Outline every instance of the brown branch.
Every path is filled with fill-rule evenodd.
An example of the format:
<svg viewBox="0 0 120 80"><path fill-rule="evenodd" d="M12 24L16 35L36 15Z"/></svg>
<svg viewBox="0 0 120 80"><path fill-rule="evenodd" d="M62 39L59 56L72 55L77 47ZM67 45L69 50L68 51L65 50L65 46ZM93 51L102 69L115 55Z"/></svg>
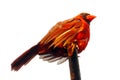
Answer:
<svg viewBox="0 0 120 80"><path fill-rule="evenodd" d="M70 72L71 80L81 80L81 78L79 66L78 55L77 57L78 52L76 48L75 48L74 52L72 56L73 57L69 57L69 62Z"/></svg>

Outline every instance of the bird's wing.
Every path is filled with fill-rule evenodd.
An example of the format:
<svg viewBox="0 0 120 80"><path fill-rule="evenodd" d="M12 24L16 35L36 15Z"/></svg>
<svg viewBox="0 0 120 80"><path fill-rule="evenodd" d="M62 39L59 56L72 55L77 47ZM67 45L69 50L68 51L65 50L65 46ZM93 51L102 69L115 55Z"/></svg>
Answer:
<svg viewBox="0 0 120 80"><path fill-rule="evenodd" d="M58 37L59 36L73 27L76 22L74 19L69 19L61 22L59 22L54 26L53 26L49 32L47 34L40 42L42 44L46 44L51 41Z"/></svg>
<svg viewBox="0 0 120 80"><path fill-rule="evenodd" d="M73 25L72 26L71 28L65 31L55 38L54 40L49 47L54 46L54 48L62 44L63 46L67 48L68 54L68 56L72 56L74 50L76 46L76 40L77 42L76 36L77 34L84 30L84 26L86 25L82 24L81 23L80 19L79 21L75 21L77 22ZM66 25L66 27L67 27L67 26Z"/></svg>

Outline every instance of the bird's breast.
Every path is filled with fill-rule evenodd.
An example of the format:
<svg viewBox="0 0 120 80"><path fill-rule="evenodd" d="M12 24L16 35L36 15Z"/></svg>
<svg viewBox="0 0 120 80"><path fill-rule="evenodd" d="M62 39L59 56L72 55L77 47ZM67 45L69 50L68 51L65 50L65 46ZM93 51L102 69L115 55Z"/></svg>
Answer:
<svg viewBox="0 0 120 80"><path fill-rule="evenodd" d="M87 29L85 29L77 34L76 39L77 45L79 52L80 52L85 49L88 43L90 36L90 32L89 28Z"/></svg>

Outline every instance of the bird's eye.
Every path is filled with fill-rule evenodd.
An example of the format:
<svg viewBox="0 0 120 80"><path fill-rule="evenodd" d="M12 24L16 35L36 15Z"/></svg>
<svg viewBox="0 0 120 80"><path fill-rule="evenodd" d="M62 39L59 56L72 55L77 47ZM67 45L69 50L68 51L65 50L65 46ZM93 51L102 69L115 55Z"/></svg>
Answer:
<svg viewBox="0 0 120 80"><path fill-rule="evenodd" d="M91 14L86 14L82 17L85 19L87 19L87 15L88 16Z"/></svg>
<svg viewBox="0 0 120 80"><path fill-rule="evenodd" d="M85 13L81 13L82 16L85 20L87 16L91 14Z"/></svg>
<svg viewBox="0 0 120 80"><path fill-rule="evenodd" d="M87 13L81 13L82 16L84 20L88 23L90 23L89 19L87 19L87 16L91 15Z"/></svg>

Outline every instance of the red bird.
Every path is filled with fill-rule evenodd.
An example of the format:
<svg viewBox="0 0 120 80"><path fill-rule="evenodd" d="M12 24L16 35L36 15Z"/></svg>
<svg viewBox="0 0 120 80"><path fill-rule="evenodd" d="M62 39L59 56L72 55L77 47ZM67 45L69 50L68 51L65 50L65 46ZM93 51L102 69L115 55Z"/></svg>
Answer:
<svg viewBox="0 0 120 80"><path fill-rule="evenodd" d="M54 25L44 38L37 44L25 52L14 61L11 65L11 69L17 71L24 65L25 65L31 61L36 55L40 55L40 58L49 62L53 62L57 60L59 60L58 64L62 63L63 62L69 58L67 57L71 57L73 54L74 49L77 48L77 49L79 53L83 51L86 47L88 43L90 36L90 27L89 29L90 22L96 17L93 15L91 15L87 13L82 13L78 15L73 18L63 21L59 22L55 25L55 27Z"/></svg>

